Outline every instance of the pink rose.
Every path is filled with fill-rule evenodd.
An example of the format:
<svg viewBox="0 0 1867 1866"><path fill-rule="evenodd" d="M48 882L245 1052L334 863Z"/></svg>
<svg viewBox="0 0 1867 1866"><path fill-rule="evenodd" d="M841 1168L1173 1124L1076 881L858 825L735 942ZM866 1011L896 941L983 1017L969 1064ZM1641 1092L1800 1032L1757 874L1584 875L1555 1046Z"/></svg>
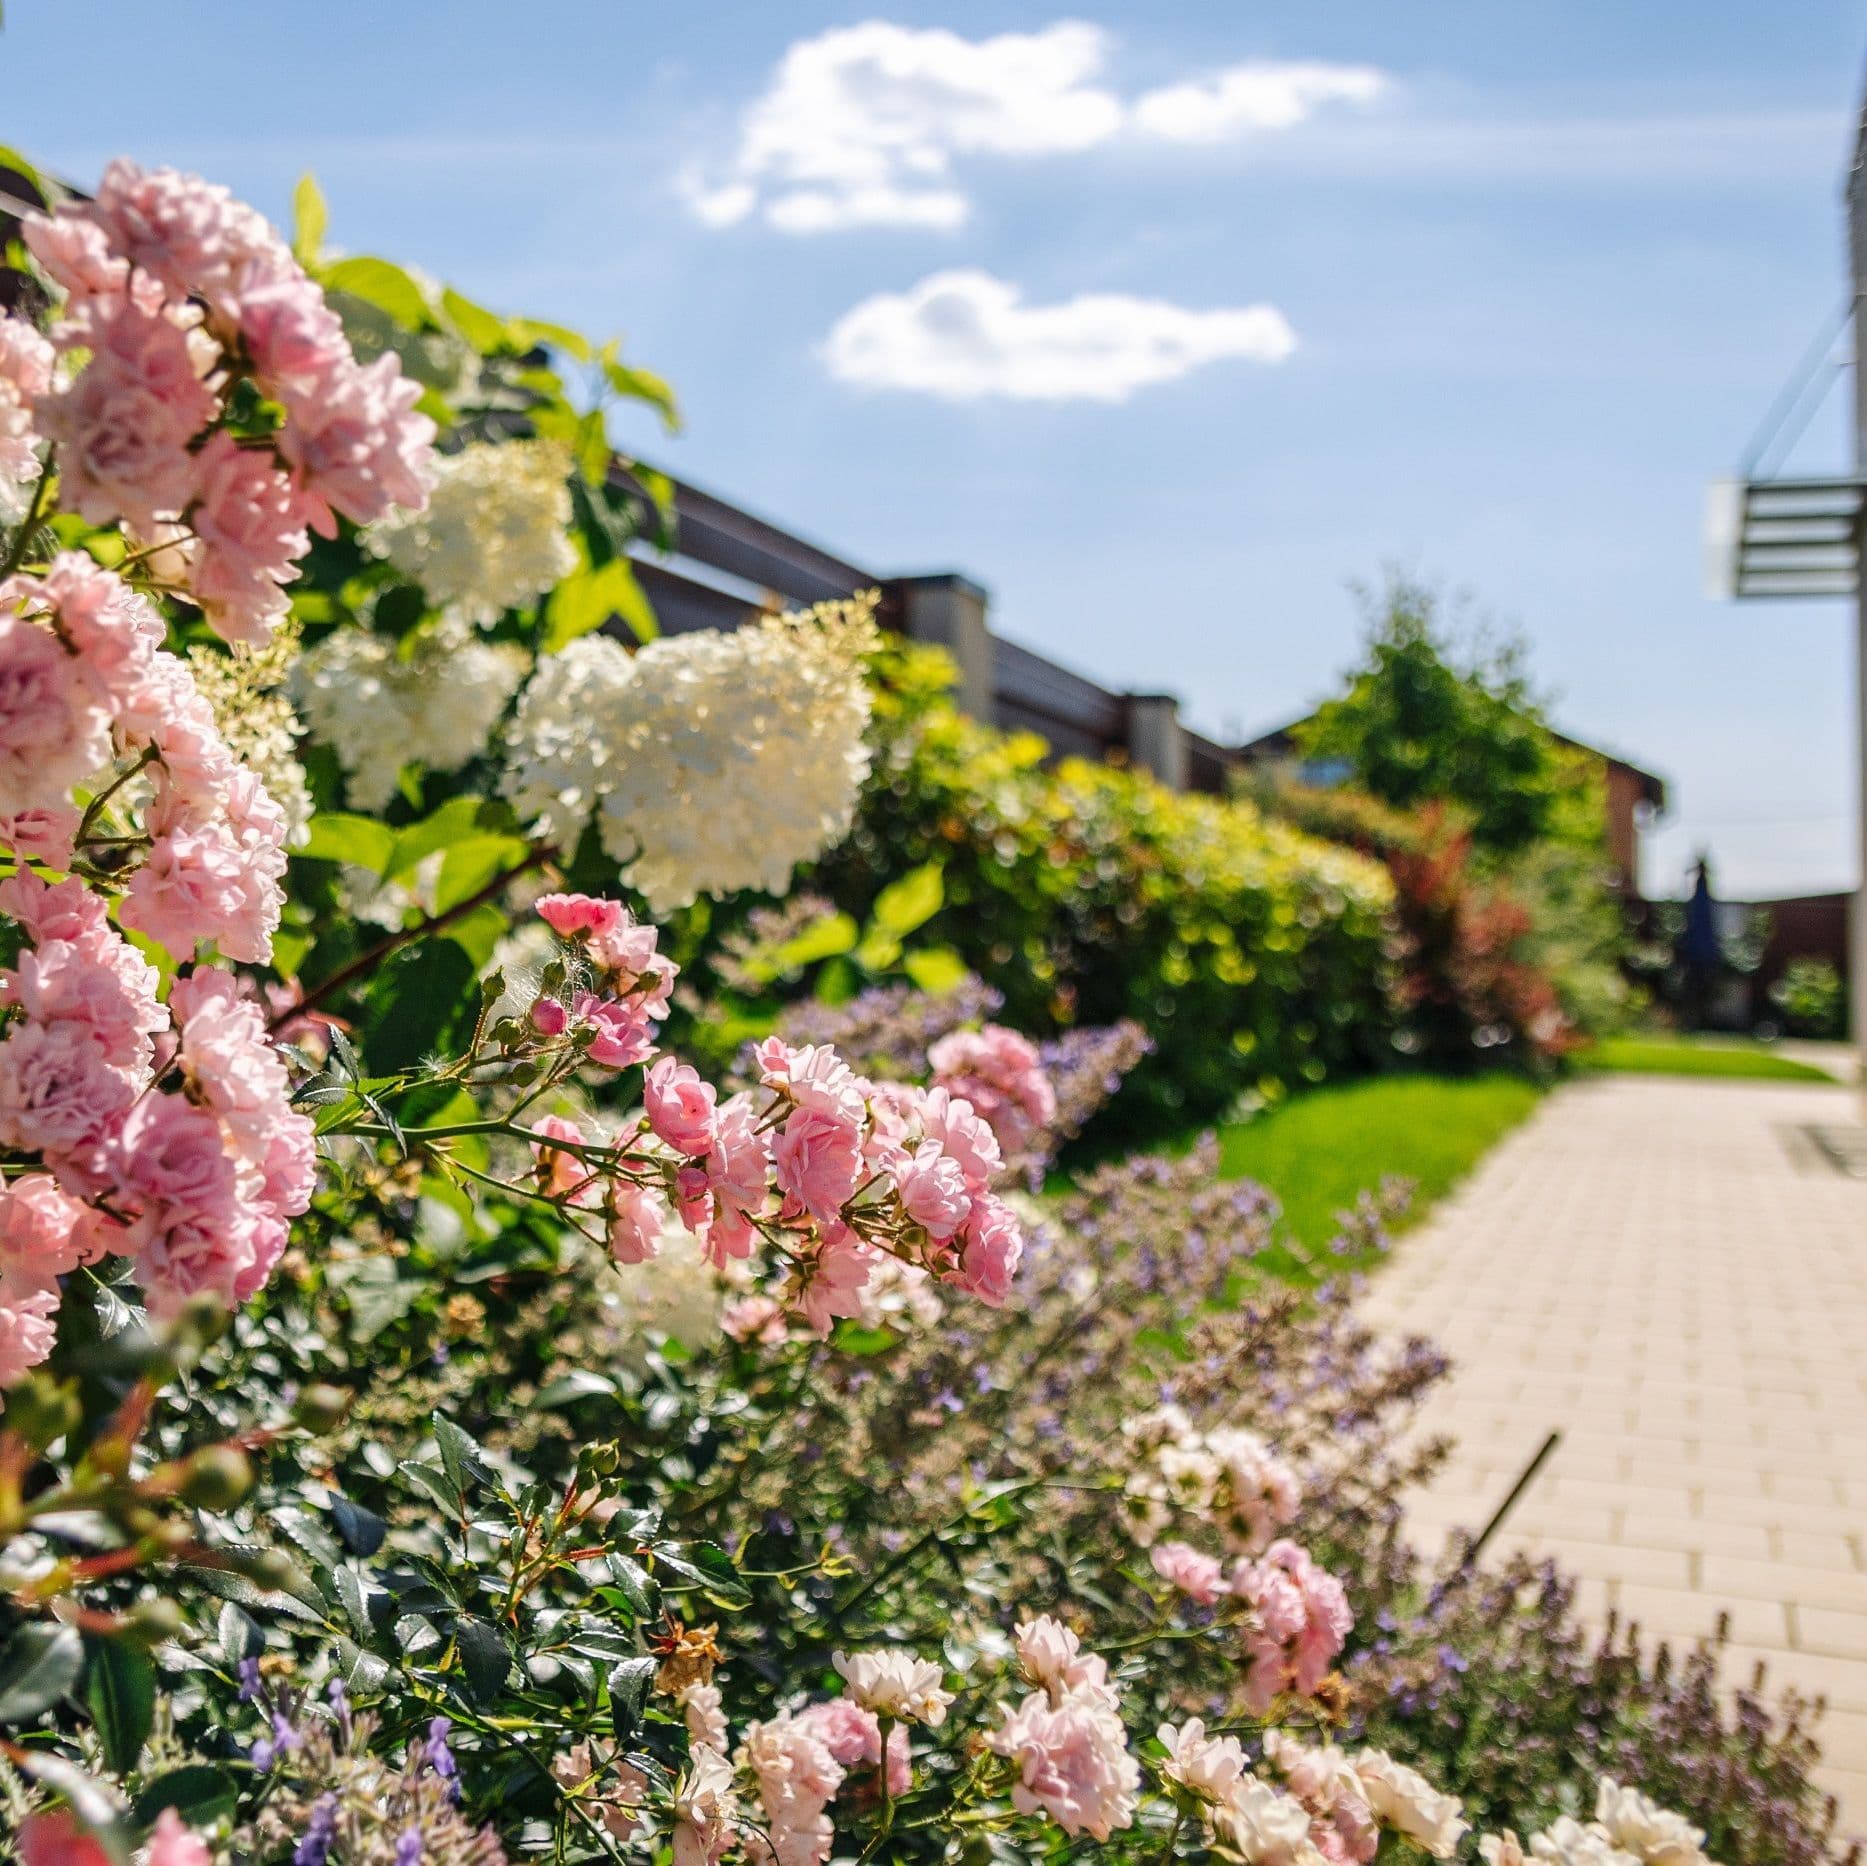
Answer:
<svg viewBox="0 0 1867 1866"><path fill-rule="evenodd" d="M64 806L73 786L110 762L110 718L101 692L85 673L81 662L63 647L49 630L11 615L0 615L0 812Z"/></svg>
<svg viewBox="0 0 1867 1866"><path fill-rule="evenodd" d="M420 386L402 376L397 358L387 353L365 368L349 362L331 370L309 391L283 393L289 419L279 437L281 449L296 469L311 525L324 536L335 536L335 511L363 526L382 518L398 505L415 511L425 507L434 479L434 423L414 408L421 396Z"/></svg>
<svg viewBox="0 0 1867 1866"><path fill-rule="evenodd" d="M938 1243L949 1239L965 1224L974 1204L957 1163L942 1151L938 1141L927 1140L894 1170L893 1179L907 1217Z"/></svg>
<svg viewBox="0 0 1867 1866"><path fill-rule="evenodd" d="M668 1218L667 1204L657 1189L619 1177L610 1182L606 1205L609 1249L618 1263L633 1264L648 1261L659 1254L660 1240Z"/></svg>
<svg viewBox="0 0 1867 1866"><path fill-rule="evenodd" d="M550 1145L551 1141L566 1141L582 1146L586 1138L578 1123L561 1117L546 1115L533 1125L530 1146L541 1190L549 1197L564 1199L573 1204L589 1204L594 1197L600 1182L580 1154L563 1147Z"/></svg>
<svg viewBox="0 0 1867 1866"><path fill-rule="evenodd" d="M95 1039L82 1025L60 1021L44 1025L28 1024L14 1030L0 1045L0 1146L49 1155L64 1155L95 1141L114 1117L126 1109L136 1094L136 1083L109 1063Z"/></svg>
<svg viewBox="0 0 1867 1866"><path fill-rule="evenodd" d="M917 1113L924 1138L938 1141L943 1151L956 1161L970 1191L983 1192L1003 1168L1002 1154L992 1130L967 1101L938 1086L920 1093Z"/></svg>
<svg viewBox="0 0 1867 1866"><path fill-rule="evenodd" d="M992 1306L1001 1306L1009 1294L1023 1251L1023 1234L1015 1214L1003 1201L988 1193L974 1196L971 1214L960 1236L959 1266L945 1272L946 1279Z"/></svg>
<svg viewBox="0 0 1867 1866"><path fill-rule="evenodd" d="M297 562L310 548L299 501L287 476L276 467L272 453L243 448L224 430L212 434L193 460L196 483L192 520L196 535L188 586L216 632L227 641L262 646L290 605L281 586L298 578Z"/></svg>
<svg viewBox="0 0 1867 1866"><path fill-rule="evenodd" d="M927 1059L937 1085L968 1101L991 1127L1005 1152L1017 1152L1055 1118L1055 1095L1035 1047L1023 1035L1002 1026L986 1025L980 1031L954 1031L933 1044Z"/></svg>
<svg viewBox="0 0 1867 1866"><path fill-rule="evenodd" d="M150 1839L145 1866L213 1866L212 1858L204 1842L185 1827L174 1809L164 1808L158 1818Z"/></svg>
<svg viewBox="0 0 1867 1866"><path fill-rule="evenodd" d="M798 1106L857 1124L863 1119L866 1085L828 1045L808 1045L794 1050L774 1036L761 1043L754 1054L763 1084L785 1095Z"/></svg>
<svg viewBox="0 0 1867 1866"><path fill-rule="evenodd" d="M629 916L623 903L576 893L552 893L538 897L533 910L562 938L570 940L606 931L623 923Z"/></svg>
<svg viewBox="0 0 1867 1866"><path fill-rule="evenodd" d="M60 802L25 809L0 817L0 842L24 860L39 862L56 869L68 869L73 859L75 837L81 822L81 813L74 807Z"/></svg>
<svg viewBox="0 0 1867 1866"><path fill-rule="evenodd" d="M703 1156L713 1148L716 1092L712 1085L703 1081L694 1067L671 1056L663 1056L647 1069L644 1084L644 1101L649 1123L658 1138L677 1152L690 1156Z"/></svg>
<svg viewBox="0 0 1867 1866"><path fill-rule="evenodd" d="M575 1000L576 1013L590 1031L586 1054L592 1062L619 1070L644 1061L654 1053L654 1030L645 1008L638 1000L605 998L584 991Z"/></svg>
<svg viewBox="0 0 1867 1866"><path fill-rule="evenodd" d="M797 1263L791 1299L794 1307L811 1329L821 1337L829 1333L835 1319L861 1313L863 1292L869 1280L871 1268L870 1254L844 1232L834 1240L827 1238L814 1257Z"/></svg>
<svg viewBox="0 0 1867 1866"><path fill-rule="evenodd" d="M61 1301L56 1286L20 1274L0 1273L0 1391L13 1384L49 1356L56 1342L56 1315Z"/></svg>
<svg viewBox="0 0 1867 1866"><path fill-rule="evenodd" d="M64 1193L50 1175L33 1173L10 1182L0 1193L0 1275L19 1275L48 1284L90 1258L97 1250L98 1234L88 1207Z"/></svg>
<svg viewBox="0 0 1867 1866"><path fill-rule="evenodd" d="M856 1189L861 1166L860 1130L855 1120L808 1106L795 1107L778 1132L773 1151L775 1180L792 1208L806 1212L823 1223L834 1222Z"/></svg>
<svg viewBox="0 0 1867 1866"><path fill-rule="evenodd" d="M559 1000L541 995L532 1005L529 1015L533 1027L542 1037L553 1038L563 1034L569 1023L569 1012Z"/></svg>
<svg viewBox="0 0 1867 1866"><path fill-rule="evenodd" d="M1216 1557L1199 1552L1183 1542L1168 1542L1157 1545L1151 1552L1151 1562L1156 1572L1171 1585L1200 1605L1211 1606L1228 1591L1224 1580L1222 1564Z"/></svg>

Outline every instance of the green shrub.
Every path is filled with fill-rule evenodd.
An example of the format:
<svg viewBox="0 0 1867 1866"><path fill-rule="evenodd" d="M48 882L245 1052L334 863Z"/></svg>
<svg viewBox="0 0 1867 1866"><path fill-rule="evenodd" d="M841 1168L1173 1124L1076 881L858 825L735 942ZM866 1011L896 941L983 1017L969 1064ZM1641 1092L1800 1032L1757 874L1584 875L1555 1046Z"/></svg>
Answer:
<svg viewBox="0 0 1867 1866"><path fill-rule="evenodd" d="M1840 975L1830 962L1816 958L1802 958L1791 961L1781 978L1770 988L1770 997L1782 1013L1786 1028L1794 1035L1831 1039L1845 1034L1844 988Z"/></svg>
<svg viewBox="0 0 1867 1866"><path fill-rule="evenodd" d="M1267 1095L1374 1065L1390 1052L1386 954L1391 887L1379 865L1268 818L1250 802L1174 793L1140 772L1067 759L1052 767L1034 734L1000 732L959 715L946 696L951 664L931 650L909 649L884 657L875 771L853 835L821 865L811 884L860 921L888 881L935 861L944 868L944 902L921 936L953 950L1004 999L1007 1022L1038 1033L1135 1018L1156 1046L1123 1091L1123 1133L1216 1113L1246 1091Z"/></svg>

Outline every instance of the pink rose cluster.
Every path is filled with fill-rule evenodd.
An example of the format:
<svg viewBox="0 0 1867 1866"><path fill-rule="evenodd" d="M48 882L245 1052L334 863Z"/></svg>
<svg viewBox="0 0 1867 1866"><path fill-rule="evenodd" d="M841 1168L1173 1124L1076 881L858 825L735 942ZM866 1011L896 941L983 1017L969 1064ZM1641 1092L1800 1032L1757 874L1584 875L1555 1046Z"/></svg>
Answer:
<svg viewBox="0 0 1867 1866"><path fill-rule="evenodd" d="M845 1697L818 1704L747 1729L742 1757L754 1775L765 1831L749 1827L740 1836L750 1859L785 1866L822 1866L833 1852L834 1836L827 1809L849 1773L860 1768L872 1773L881 1758L880 1722L875 1714ZM911 1781L906 1728L897 1722L889 1737L888 1778L891 1795L904 1794Z"/></svg>
<svg viewBox="0 0 1867 1866"><path fill-rule="evenodd" d="M0 320L0 481L7 487L18 487L37 479L40 470L33 419L34 406L52 387L56 355L51 345L35 328L16 318L4 318ZM10 504L20 496L0 489L0 517L7 517Z"/></svg>
<svg viewBox="0 0 1867 1866"><path fill-rule="evenodd" d="M1199 1605L1213 1607L1229 1597L1247 1609L1244 1625L1247 1656L1246 1698L1254 1713L1263 1714L1281 1692L1312 1696L1342 1648L1354 1621L1343 1587L1299 1545L1286 1537L1271 1544L1260 1560L1236 1559L1228 1573L1222 1561L1181 1542L1162 1543L1149 1552L1153 1568L1167 1583Z"/></svg>
<svg viewBox="0 0 1867 1866"><path fill-rule="evenodd" d="M0 471L37 437L56 446L62 498L92 524L122 523L178 570L175 582L229 641L262 643L287 607L284 586L295 579L312 530L334 536L337 513L364 525L399 507L422 508L433 482L433 423L413 407L421 393L391 354L360 365L324 295L264 218L220 187L170 169L145 170L121 158L108 166L95 197L25 221L25 243L66 300L50 344L80 365L63 381L44 369L42 353L15 336L0 344L0 443ZM234 389L244 378L284 412L276 433L239 437L220 424Z"/></svg>
<svg viewBox="0 0 1867 1866"><path fill-rule="evenodd" d="M859 1311L872 1268L889 1254L996 1305L1004 1301L1023 1252L1022 1230L1012 1209L989 1189L1003 1161L996 1136L970 1103L947 1090L878 1085L859 1077L827 1046L790 1047L773 1037L755 1055L764 1098L741 1092L723 1101L689 1064L655 1053L655 1025L665 1013L675 968L656 951L656 930L636 923L622 904L578 894L551 894L537 902L540 915L571 946L597 989L574 983L569 998L540 997L531 1020L546 1037L564 1036L598 1064L618 1068L645 1062L644 1126L663 1151L659 1162L602 1175L589 1166L597 1146L574 1124L554 1116L532 1129L536 1177L549 1196L604 1211L611 1251L625 1264L653 1258L671 1210L717 1266L749 1258L762 1235L788 1259L787 1301L818 1332Z"/></svg>
<svg viewBox="0 0 1867 1866"><path fill-rule="evenodd" d="M956 1030L938 1040L927 1054L934 1085L968 1101L992 1129L1006 1156L1021 1154L1054 1121L1057 1110L1056 1095L1035 1047L1021 1033L989 1023L978 1030Z"/></svg>
<svg viewBox="0 0 1867 1866"><path fill-rule="evenodd" d="M1016 1647L1023 1679L1034 1688L1015 1707L1006 1707L1000 1726L985 1737L988 1747L1017 1765L1011 1800L1020 1814L1047 1813L1070 1836L1086 1833L1100 1842L1132 1823L1141 1782L1140 1768L1131 1754L1105 1660L1082 1651L1077 1634L1047 1615L1016 1628Z"/></svg>
<svg viewBox="0 0 1867 1866"><path fill-rule="evenodd" d="M287 819L254 773L233 755L184 661L163 648L164 626L155 609L123 580L81 553L63 552L42 575L15 575L0 583L0 838L20 854L61 869L71 865L82 818L70 799L74 786L95 781L121 757L138 757L147 767L142 812L147 845L112 843L112 873L122 875L132 846L141 851L125 887L119 918L186 960L208 939L229 959L266 961L280 916Z"/></svg>
<svg viewBox="0 0 1867 1866"><path fill-rule="evenodd" d="M200 967L173 984L166 1007L156 997L157 974L110 924L101 898L74 878L52 885L26 869L0 883L0 910L18 922L28 941L16 965L0 974L0 1147L32 1158L36 1166L0 1194L0 1385L49 1353L59 1275L107 1254L128 1257L153 1313L167 1316L196 1294L242 1302L263 1283L284 1246L289 1218L307 1209L316 1162L311 1124L289 1106L286 1066L266 1035L264 1014L224 971Z"/></svg>

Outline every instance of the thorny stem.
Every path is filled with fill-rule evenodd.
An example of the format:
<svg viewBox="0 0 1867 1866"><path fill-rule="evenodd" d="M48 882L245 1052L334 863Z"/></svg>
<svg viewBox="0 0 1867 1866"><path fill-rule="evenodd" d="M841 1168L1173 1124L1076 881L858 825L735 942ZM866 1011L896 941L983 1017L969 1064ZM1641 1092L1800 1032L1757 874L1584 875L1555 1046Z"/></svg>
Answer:
<svg viewBox="0 0 1867 1866"><path fill-rule="evenodd" d="M429 937L495 899L517 878L547 862L555 852L549 845L540 844L532 848L522 861L496 875L471 895L441 913L427 916L416 925L399 931L320 981L312 990L272 1019L269 1029L273 1035L288 1024L329 1002L370 974L402 948Z"/></svg>

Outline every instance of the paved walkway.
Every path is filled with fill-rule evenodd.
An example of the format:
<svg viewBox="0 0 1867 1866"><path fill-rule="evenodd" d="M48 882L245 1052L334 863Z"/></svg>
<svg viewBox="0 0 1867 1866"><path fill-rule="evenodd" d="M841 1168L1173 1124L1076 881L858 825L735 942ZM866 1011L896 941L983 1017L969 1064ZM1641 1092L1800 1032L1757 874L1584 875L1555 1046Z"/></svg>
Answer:
<svg viewBox="0 0 1867 1866"><path fill-rule="evenodd" d="M1454 1377L1429 1406L1426 1426L1461 1441L1451 1465L1414 1508L1422 1540L1485 1521L1552 1428L1563 1442L1509 1517L1498 1543L1554 1555L1582 1579L1581 1608L1597 1619L1612 1605L1654 1637L1692 1639L1729 1613L1734 1676L1765 1659L1771 1679L1828 1698L1822 1733L1827 1784L1842 1797L1844 1827L1867 1833L1867 1182L1836 1173L1799 1131L1858 1119L1856 1094L1841 1088L1612 1077L1562 1087L1420 1231L1405 1238L1369 1293L1370 1319L1431 1334L1454 1356Z"/></svg>

